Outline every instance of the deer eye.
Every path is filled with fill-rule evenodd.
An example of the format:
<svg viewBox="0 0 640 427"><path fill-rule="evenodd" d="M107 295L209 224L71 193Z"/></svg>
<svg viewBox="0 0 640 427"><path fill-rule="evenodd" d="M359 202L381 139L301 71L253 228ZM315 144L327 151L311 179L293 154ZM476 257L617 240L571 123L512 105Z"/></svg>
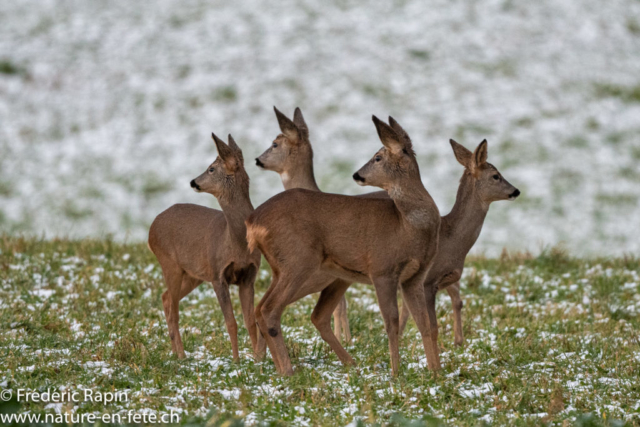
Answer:
<svg viewBox="0 0 640 427"><path fill-rule="evenodd" d="M499 178L500 178L498 174L494 174L496 175L493 175L493 179L495 180L499 180Z"/></svg>
<svg viewBox="0 0 640 427"><path fill-rule="evenodd" d="M215 169L212 167L210 168L209 169L209 173L213 173Z"/></svg>
<svg viewBox="0 0 640 427"><path fill-rule="evenodd" d="M374 162L380 162L382 160L381 156L376 156L374 160L376 161Z"/></svg>
<svg viewBox="0 0 640 427"><path fill-rule="evenodd" d="M278 146L278 144L274 142L272 145L273 148L277 148Z"/></svg>

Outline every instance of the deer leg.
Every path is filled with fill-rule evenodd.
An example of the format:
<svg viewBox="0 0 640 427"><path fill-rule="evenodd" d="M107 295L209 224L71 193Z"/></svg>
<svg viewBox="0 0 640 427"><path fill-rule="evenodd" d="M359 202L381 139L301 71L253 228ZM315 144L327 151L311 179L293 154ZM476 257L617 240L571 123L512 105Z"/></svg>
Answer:
<svg viewBox="0 0 640 427"><path fill-rule="evenodd" d="M348 316L347 311L348 305L345 297L343 296L340 300L333 314L334 322L334 332L337 338L340 339L342 338L344 343L351 343L351 337ZM341 279L337 279L334 283L338 281L342 281Z"/></svg>
<svg viewBox="0 0 640 427"><path fill-rule="evenodd" d="M296 295L304 285L311 275L311 271L307 269L286 276L283 272L277 282L276 288L272 282L273 292L261 300L260 317L258 320L260 327L266 339L272 354L277 361L277 365L280 374L289 376L293 375L293 370L288 352L283 337L281 327L281 317L287 305L296 300ZM301 265L309 265L302 260Z"/></svg>
<svg viewBox="0 0 640 427"><path fill-rule="evenodd" d="M260 315L258 322L261 330L265 338L271 352L278 373L289 376L293 375L293 370L282 334L281 325L281 316L287 304L281 298L284 294L277 292L270 294L261 308Z"/></svg>
<svg viewBox="0 0 640 427"><path fill-rule="evenodd" d="M165 261L161 265L167 289L163 294L162 299L166 318L173 351L174 351L178 358L182 359L186 357L184 351L179 329L179 308L180 294L183 278L185 274L181 267L175 263L170 261Z"/></svg>
<svg viewBox="0 0 640 427"><path fill-rule="evenodd" d="M198 286L202 283L202 281L189 275L186 272L183 276L180 290L180 294L179 299L181 300L190 293Z"/></svg>
<svg viewBox="0 0 640 427"><path fill-rule="evenodd" d="M341 280L336 280L323 290L311 316L311 321L320 333L323 340L329 344L340 360L345 365L351 365L355 363L353 359L343 347L338 339L331 329L331 312L335 313L334 309L344 300L344 294L350 284Z"/></svg>
<svg viewBox="0 0 640 427"><path fill-rule="evenodd" d="M171 298L170 303L170 336L175 346L176 353L180 359L184 359L186 356L180 334L179 327L179 299L177 294L170 293Z"/></svg>
<svg viewBox="0 0 640 427"><path fill-rule="evenodd" d="M162 295L162 302L166 320L168 327L169 331L171 331L170 311L171 309L171 299L170 294L167 289ZM177 352L174 341L173 339L170 339L171 343L172 351L177 354ZM170 335L171 337L171 332Z"/></svg>
<svg viewBox="0 0 640 427"><path fill-rule="evenodd" d="M257 330L254 311L254 284L257 273L257 269L254 267L247 274L239 285L239 294L243 315L244 322L249 334L255 359L257 358L258 348L258 343Z"/></svg>
<svg viewBox="0 0 640 427"><path fill-rule="evenodd" d="M345 296L343 296L338 304L341 308L341 323L342 331L344 342L348 344L351 343L351 337L349 321L348 316L348 306L347 301Z"/></svg>
<svg viewBox="0 0 640 427"><path fill-rule="evenodd" d="M399 335L401 338L406 327L406 325L410 316L410 312L407 303L403 297L403 302L400 319L399 328Z"/></svg>
<svg viewBox="0 0 640 427"><path fill-rule="evenodd" d="M334 335L339 339L340 339L342 330L342 318L343 314L342 311L344 308L341 303L343 302L341 300L336 307L333 313L334 327Z"/></svg>
<svg viewBox="0 0 640 427"><path fill-rule="evenodd" d="M184 358L185 356L179 328L179 302L202 282L202 281L189 275L183 271L181 283L176 301L175 308L176 319L174 328L177 339L172 339L172 348L178 355L179 358ZM166 291L163 295L163 308L165 308L165 313L168 322L173 322L167 314L167 307L169 307L169 314L173 307L172 302L174 297L172 292ZM167 296L166 301L167 303L165 307L165 294Z"/></svg>
<svg viewBox="0 0 640 427"><path fill-rule="evenodd" d="M433 350L435 357L435 369L439 369L440 365L438 345L437 341L438 337L438 327L436 309L436 299L437 287L433 286L424 287L424 294L426 302L426 307L429 320L429 326Z"/></svg>
<svg viewBox="0 0 640 427"><path fill-rule="evenodd" d="M231 340L233 357L234 361L239 361L238 343L237 334L237 324L233 313L233 309L229 292L229 285L222 279L217 279L212 282L217 298L222 310L227 331Z"/></svg>
<svg viewBox="0 0 640 427"><path fill-rule="evenodd" d="M399 324L399 316L397 302L397 282L395 278L385 277L372 279L374 285L381 313L383 317L385 327L388 337L392 372L395 377L399 372L399 363L400 359L399 354L398 340Z"/></svg>
<svg viewBox="0 0 640 427"><path fill-rule="evenodd" d="M460 283L456 281L456 283L447 287L446 289L451 299L454 317L454 335L455 333L454 344L457 346L463 346L464 340L462 325L461 311L463 306L463 302L460 295Z"/></svg>
<svg viewBox="0 0 640 427"><path fill-rule="evenodd" d="M266 354L266 348L268 344L271 349L270 337L267 332L266 326L262 314L262 307L264 303L269 297L277 286L279 276L274 273L271 284L256 307L254 312L259 335L258 338L258 347L257 360L262 360ZM271 353L277 371L280 372L279 362L277 358L277 354Z"/></svg>
<svg viewBox="0 0 640 427"><path fill-rule="evenodd" d="M439 357L437 347L434 347L432 339L432 330L429 321L428 310L426 306L425 289L422 280L422 276L415 275L413 278L402 284L402 291L404 303L414 319L421 335L424 349L428 365L431 370L436 370L440 368Z"/></svg>

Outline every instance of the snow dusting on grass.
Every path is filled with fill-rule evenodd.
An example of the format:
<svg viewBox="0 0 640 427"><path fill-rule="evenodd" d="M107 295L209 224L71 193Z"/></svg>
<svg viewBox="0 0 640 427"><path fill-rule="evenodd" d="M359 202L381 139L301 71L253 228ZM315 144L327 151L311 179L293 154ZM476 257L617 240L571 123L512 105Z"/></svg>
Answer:
<svg viewBox="0 0 640 427"><path fill-rule="evenodd" d="M107 241L36 241L6 238L0 241L3 256L0 265L0 383L4 389L127 391L128 401L103 404L92 402L65 402L60 405L25 403L21 411L88 413L139 411L163 412L179 410L182 422L221 421L238 418L250 425L267 420L280 420L293 425L340 425L379 422L430 417L455 425L472 425L480 422L529 424L582 420L588 412L596 420L618 419L637 424L640 407L638 336L640 299L635 287L640 281L640 263L632 258L576 260L554 250L535 258L505 256L499 260L476 258L468 262L462 282L465 347L454 347L450 302L445 294L438 301L442 371L435 376L428 369L416 327L411 321L401 342L402 371L397 379L390 376L387 340L380 315L370 309L376 295L370 286L354 285L347 292L353 343L346 347L358 363L355 367L343 368L309 321L317 297L309 296L290 306L283 317L284 333L296 374L290 378L279 377L269 356L263 363L253 361L247 332L240 327L241 363L234 363L221 312L210 285L204 284L182 301L180 325L188 358L181 361L172 354L161 302L163 286L160 269L145 245L122 245ZM259 274L257 299L264 293L269 282L268 272ZM242 325L237 290L232 288L236 317Z"/></svg>

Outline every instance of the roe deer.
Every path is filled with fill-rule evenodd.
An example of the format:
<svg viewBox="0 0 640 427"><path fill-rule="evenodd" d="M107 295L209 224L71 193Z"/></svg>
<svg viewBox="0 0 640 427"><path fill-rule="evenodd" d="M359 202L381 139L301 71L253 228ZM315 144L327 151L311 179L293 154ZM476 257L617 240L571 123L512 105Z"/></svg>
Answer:
<svg viewBox="0 0 640 427"><path fill-rule="evenodd" d="M282 333L280 319L286 306L311 293L322 292L310 319L344 365L354 361L337 339L330 327L331 314L351 282L373 283L388 336L392 371L397 376L399 368L397 289L400 284L405 299L423 337L424 349L431 369L438 369L440 365L437 351L430 337L423 283L437 250L440 219L438 208L421 182L419 170L410 140L399 135L405 132L391 117L390 126L373 116L373 120L384 147L353 176L358 184L382 187L391 198L362 198L298 189L289 190L275 196L259 207L247 220L247 238L250 249L259 248L271 266L273 273L272 283L256 308L256 320L273 356L277 371L285 375L292 375L293 371Z"/></svg>
<svg viewBox="0 0 640 427"><path fill-rule="evenodd" d="M192 204L176 204L159 215L152 224L149 233L149 247L156 256L161 266L167 289L161 296L173 350L181 358L185 357L179 330L179 301L203 282L211 282L224 315L226 327L232 343L233 358L238 361L237 325L233 312L229 291L229 284L237 284L245 324L248 330L254 353L258 350L257 329L254 314L254 284L261 259L259 251L249 250L247 245L245 220L254 210L249 197L249 178L244 168L242 152L229 134L228 145L212 134L219 156L204 173L191 181L191 187L198 192L206 192L215 196L223 211Z"/></svg>
<svg viewBox="0 0 640 427"><path fill-rule="evenodd" d="M461 311L463 305L461 297L459 280L463 270L466 256L478 238L491 202L502 200L515 200L521 192L510 184L493 165L487 163L487 141L483 140L473 153L452 139L450 142L457 160L465 169L458 188L455 204L449 214L441 218L438 252L428 273L424 285L428 304L438 290L446 289L452 301L454 317L454 343L459 346L463 345L463 337ZM400 334L401 336L409 316L408 310L403 306L400 322ZM431 324L432 333L437 332L437 325Z"/></svg>
<svg viewBox="0 0 640 427"><path fill-rule="evenodd" d="M293 121L288 118L275 107L274 108L281 132L272 143L271 147L256 159L256 165L261 168L277 172L280 176L285 190L300 188L315 191L320 191L315 180L313 168L313 151L309 137L309 130L299 107L295 109ZM347 312L347 302L344 296L338 304L333 314L334 320L334 333L339 339L343 338L346 343L351 342L351 337ZM382 191L355 197L379 197L388 198L387 192Z"/></svg>

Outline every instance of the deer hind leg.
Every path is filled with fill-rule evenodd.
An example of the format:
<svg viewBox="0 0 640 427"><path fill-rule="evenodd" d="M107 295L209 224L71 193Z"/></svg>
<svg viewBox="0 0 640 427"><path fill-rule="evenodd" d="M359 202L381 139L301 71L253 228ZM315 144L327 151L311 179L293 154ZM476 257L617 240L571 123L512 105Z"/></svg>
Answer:
<svg viewBox="0 0 640 427"><path fill-rule="evenodd" d="M183 278L185 273L179 265L170 260L162 260L164 261L161 265L167 289L162 296L163 307L168 327L169 334L171 341L172 349L179 359L184 359L185 355L179 329L179 308L180 294Z"/></svg>
<svg viewBox="0 0 640 427"><path fill-rule="evenodd" d="M180 291L180 295L179 297L181 301L186 295L192 292L195 288L199 286L202 282L201 280L193 277L185 273L183 276Z"/></svg>
<svg viewBox="0 0 640 427"><path fill-rule="evenodd" d="M440 368L439 356L437 346L434 346L432 338L432 328L429 322L428 308L426 304L425 290L421 277L415 277L402 284L403 301L407 309L411 314L420 332L428 365L431 370L436 370Z"/></svg>
<svg viewBox="0 0 640 427"><path fill-rule="evenodd" d="M381 277L379 278L374 278L373 281L381 313L383 317L385 327L388 337L392 372L394 376L398 375L400 362L398 342L399 324L399 316L397 302L397 278L393 277Z"/></svg>
<svg viewBox="0 0 640 427"><path fill-rule="evenodd" d="M261 330L266 339L273 357L280 374L289 376L293 375L293 369L291 363L282 333L281 324L281 317L287 305L288 305L296 300L296 294L311 275L311 272L307 269L290 274L282 272L277 282L272 284L273 291L261 299L258 321ZM301 265L308 265L303 259Z"/></svg>
<svg viewBox="0 0 640 427"><path fill-rule="evenodd" d="M255 359L257 358L258 350L258 335L255 317L254 300L254 284L257 273L257 268L252 265L244 275L239 283L239 294L243 315L244 322L249 334Z"/></svg>
<svg viewBox="0 0 640 427"><path fill-rule="evenodd" d="M262 316L262 307L264 303L269 297L277 286L279 274L275 271L274 271L271 284L254 310L254 315L258 331L258 352L256 356L256 360L261 360L265 357L267 344L271 349L270 337L267 331L264 320ZM280 372L280 365L276 355L272 351L272 356L277 372Z"/></svg>
<svg viewBox="0 0 640 427"><path fill-rule="evenodd" d="M237 331L237 324L233 313L233 309L230 296L228 283L222 278L220 278L212 282L217 298L222 310L227 331L231 341L233 357L234 361L238 361L239 357Z"/></svg>
<svg viewBox="0 0 640 427"><path fill-rule="evenodd" d="M282 336L281 323L281 316L286 306L279 297L278 293L274 292L267 296L257 318L258 324L272 355L278 373L289 376L293 375L293 371L284 340Z"/></svg>
<svg viewBox="0 0 640 427"><path fill-rule="evenodd" d="M171 299L170 294L168 290L165 290L162 295L162 302L166 320L170 336L171 337L171 322L170 318L171 306ZM170 338L172 350L176 355L178 353L175 346L174 339Z"/></svg>
<svg viewBox="0 0 640 427"><path fill-rule="evenodd" d="M460 295L460 283L456 281L456 283L446 288L447 291L451 299L452 303L454 318L454 344L457 346L463 346L464 342L464 338L463 333L461 312L463 307L463 302Z"/></svg>
<svg viewBox="0 0 640 427"><path fill-rule="evenodd" d="M331 313L337 313L336 305L339 305L344 299L344 294L350 285L350 283L340 280L336 280L323 290L311 316L311 321L320 333L323 340L329 344L340 360L343 364L348 365L354 364L354 360L342 346L336 336L331 329Z"/></svg>

